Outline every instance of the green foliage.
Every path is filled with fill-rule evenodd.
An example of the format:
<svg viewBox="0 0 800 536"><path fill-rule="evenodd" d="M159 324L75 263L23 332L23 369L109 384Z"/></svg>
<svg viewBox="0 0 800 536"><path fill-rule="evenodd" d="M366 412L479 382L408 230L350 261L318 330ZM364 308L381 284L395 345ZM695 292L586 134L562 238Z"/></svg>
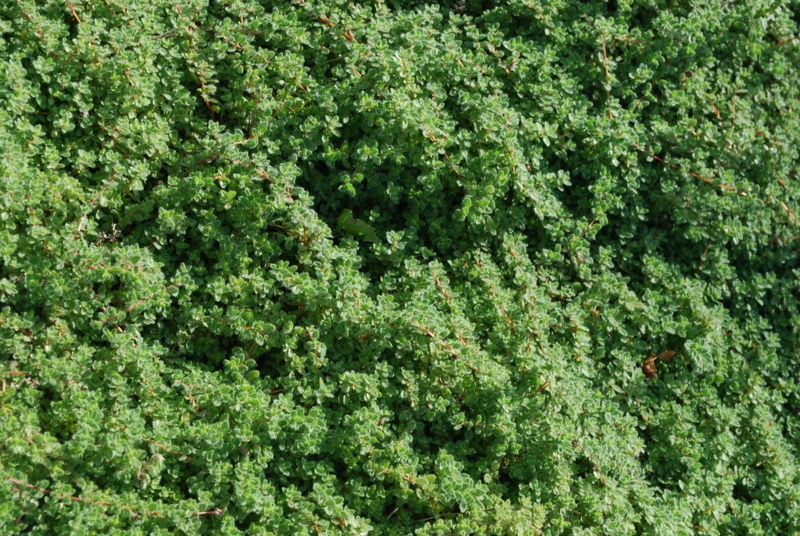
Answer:
<svg viewBox="0 0 800 536"><path fill-rule="evenodd" d="M800 90L798 86L800 4L795 0L724 2L625 0L606 2L535 1L251 0L9 0L0 8L0 534L367 535L588 535L793 534L800 530L800 224Z"/></svg>

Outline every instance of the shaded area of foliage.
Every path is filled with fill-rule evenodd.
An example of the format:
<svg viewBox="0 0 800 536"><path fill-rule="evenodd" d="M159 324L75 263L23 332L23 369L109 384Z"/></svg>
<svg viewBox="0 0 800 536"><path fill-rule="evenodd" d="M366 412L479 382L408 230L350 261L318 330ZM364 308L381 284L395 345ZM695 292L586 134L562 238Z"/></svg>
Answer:
<svg viewBox="0 0 800 536"><path fill-rule="evenodd" d="M251 1L15 0L0 4L0 434L0 531L4 534L492 535L571 534L792 534L800 525L800 388L797 373L800 332L800 159L798 2L536 1Z"/></svg>

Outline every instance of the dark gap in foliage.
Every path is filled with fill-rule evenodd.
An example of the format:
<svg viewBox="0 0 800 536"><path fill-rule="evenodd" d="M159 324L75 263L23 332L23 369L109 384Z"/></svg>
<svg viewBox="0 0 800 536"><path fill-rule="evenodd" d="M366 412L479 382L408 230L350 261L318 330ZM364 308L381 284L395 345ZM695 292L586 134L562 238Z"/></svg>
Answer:
<svg viewBox="0 0 800 536"><path fill-rule="evenodd" d="M628 19L631 26L643 28L651 28L654 22L662 12L660 8L653 6L652 8L643 2L638 2L635 8L632 9ZM651 6L654 2L650 2Z"/></svg>
<svg viewBox="0 0 800 536"><path fill-rule="evenodd" d="M666 438L662 433L656 438L647 433L646 429L639 432L645 441L644 452L641 459L642 466L645 470L645 479L657 488L676 492L681 489L681 483L687 473L680 453L673 452L673 447L664 443Z"/></svg>
<svg viewBox="0 0 800 536"><path fill-rule="evenodd" d="M574 165L567 164L560 169L569 169L570 181L562 190L554 192L556 197L560 200L563 205L571 212L575 220L587 219L592 213L591 200L592 196L590 191L591 187L594 182L593 178L587 175Z"/></svg>
<svg viewBox="0 0 800 536"><path fill-rule="evenodd" d="M251 354L251 359L256 360L256 365L255 370L258 370L262 379L267 380L278 380L284 377L288 370L287 364L280 351L268 350L267 351L255 352Z"/></svg>
<svg viewBox="0 0 800 536"><path fill-rule="evenodd" d="M238 530L245 532L249 530L253 527L257 527L263 525L262 516L258 514L254 513L242 513L240 518L238 515L235 519L236 519L235 524Z"/></svg>
<svg viewBox="0 0 800 536"><path fill-rule="evenodd" d="M733 499L747 503L752 503L754 500L750 486L745 485L742 478L738 478L734 483L732 494Z"/></svg>
<svg viewBox="0 0 800 536"><path fill-rule="evenodd" d="M364 171L367 176L362 184L357 186L355 198L350 199L342 193L321 194L340 184L336 178L351 174L355 171L319 160L310 160L302 164L303 172L299 184L311 193L315 200L315 208L332 229L336 229L336 222L343 209L353 207L373 207L381 212L383 219L370 222L383 242L387 232L402 230L395 225L387 226L389 222L406 221L404 236L406 254L414 255L425 249L438 253L444 259L448 259L458 251L459 245L454 243L447 244L438 240L441 229L431 228L428 222L439 219L450 220L449 229L466 229L466 225L453 218L461 202L460 196L453 191L445 191L443 196L428 197L414 187L415 180L411 177L420 176L424 170L408 165L399 165L386 162ZM364 257L364 268L376 282L389 267L382 261L374 257L367 245L362 245L361 250ZM386 184L391 181L403 183L398 177L407 177L405 192L396 199L386 196ZM338 140L338 144L348 143L354 146L361 137L368 139L367 134L350 131L352 138ZM363 219L368 215L363 212L355 216ZM348 237L335 230L334 236Z"/></svg>

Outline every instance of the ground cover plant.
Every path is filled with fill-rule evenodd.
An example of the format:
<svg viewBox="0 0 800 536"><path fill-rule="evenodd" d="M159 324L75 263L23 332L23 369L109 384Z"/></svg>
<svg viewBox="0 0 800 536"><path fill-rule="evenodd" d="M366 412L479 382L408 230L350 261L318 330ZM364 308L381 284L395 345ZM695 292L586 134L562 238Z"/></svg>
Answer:
<svg viewBox="0 0 800 536"><path fill-rule="evenodd" d="M795 0L435 1L254 0L7 0L0 10L0 534L373 535L786 535L800 532L800 360L800 184L799 3Z"/></svg>

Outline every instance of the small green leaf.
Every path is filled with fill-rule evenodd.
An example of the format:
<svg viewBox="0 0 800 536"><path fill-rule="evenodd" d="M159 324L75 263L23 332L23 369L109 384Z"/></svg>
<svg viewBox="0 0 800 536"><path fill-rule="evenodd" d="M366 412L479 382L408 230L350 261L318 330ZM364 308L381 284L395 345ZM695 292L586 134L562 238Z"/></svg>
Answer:
<svg viewBox="0 0 800 536"><path fill-rule="evenodd" d="M379 240L375 229L364 221L353 217L352 209L344 209L337 220L337 227L347 233L355 236L363 240L371 242L375 242Z"/></svg>

